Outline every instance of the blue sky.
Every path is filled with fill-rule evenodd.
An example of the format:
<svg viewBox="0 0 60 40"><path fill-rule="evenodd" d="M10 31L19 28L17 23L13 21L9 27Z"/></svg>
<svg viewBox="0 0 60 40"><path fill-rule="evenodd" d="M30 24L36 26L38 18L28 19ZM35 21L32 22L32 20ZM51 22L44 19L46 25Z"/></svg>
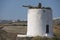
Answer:
<svg viewBox="0 0 60 40"><path fill-rule="evenodd" d="M57 18L60 17L60 0L0 0L0 19L11 20L17 20L15 19L26 20L27 18L27 11L28 9L21 6L24 5L30 5L37 6L39 2L42 3L42 6L49 7L51 7L53 11L53 18Z"/></svg>

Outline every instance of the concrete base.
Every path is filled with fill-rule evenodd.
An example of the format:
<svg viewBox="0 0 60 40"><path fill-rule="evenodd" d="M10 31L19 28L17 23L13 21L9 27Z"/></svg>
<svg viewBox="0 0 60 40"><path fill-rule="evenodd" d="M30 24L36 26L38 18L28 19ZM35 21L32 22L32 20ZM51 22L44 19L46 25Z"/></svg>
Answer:
<svg viewBox="0 0 60 40"><path fill-rule="evenodd" d="M17 36L16 40L30 40L34 37L29 37L26 35L17 35Z"/></svg>

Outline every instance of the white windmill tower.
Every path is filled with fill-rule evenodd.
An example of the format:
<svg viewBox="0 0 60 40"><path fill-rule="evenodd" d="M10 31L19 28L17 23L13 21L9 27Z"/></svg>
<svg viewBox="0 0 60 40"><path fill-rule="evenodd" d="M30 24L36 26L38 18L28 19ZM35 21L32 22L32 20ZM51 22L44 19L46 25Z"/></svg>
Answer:
<svg viewBox="0 0 60 40"><path fill-rule="evenodd" d="M48 7L42 7L41 3L39 3L38 7L29 6L25 6L23 7L28 7L28 11L27 22L28 20L27 26L28 24L27 29L27 36L33 37L38 36L42 36L43 37L44 36L49 37L53 37L53 33L52 20L52 9Z"/></svg>
<svg viewBox="0 0 60 40"><path fill-rule="evenodd" d="M22 6L24 7L28 7L28 11L27 20L27 35L16 35L19 37L32 37L39 36L44 37L44 36L52 38L50 37L53 37L53 32L52 19L52 9L49 7L42 7L41 3L38 3L40 4L36 7L30 6Z"/></svg>

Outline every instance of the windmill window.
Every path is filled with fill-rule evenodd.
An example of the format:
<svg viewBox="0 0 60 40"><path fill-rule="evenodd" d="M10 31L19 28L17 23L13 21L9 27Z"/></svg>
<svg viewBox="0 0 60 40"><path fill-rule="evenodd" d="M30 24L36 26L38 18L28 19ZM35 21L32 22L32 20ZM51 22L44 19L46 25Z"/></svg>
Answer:
<svg viewBox="0 0 60 40"><path fill-rule="evenodd" d="M49 33L49 25L46 25L46 33Z"/></svg>
<svg viewBox="0 0 60 40"><path fill-rule="evenodd" d="M45 10L42 11L45 13Z"/></svg>

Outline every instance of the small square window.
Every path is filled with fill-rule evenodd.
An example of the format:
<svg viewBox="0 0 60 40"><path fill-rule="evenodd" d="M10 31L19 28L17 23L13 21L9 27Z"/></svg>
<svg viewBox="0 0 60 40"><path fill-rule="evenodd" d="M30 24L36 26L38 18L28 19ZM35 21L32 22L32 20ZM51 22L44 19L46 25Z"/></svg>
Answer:
<svg viewBox="0 0 60 40"><path fill-rule="evenodd" d="M45 13L45 10L42 11Z"/></svg>

